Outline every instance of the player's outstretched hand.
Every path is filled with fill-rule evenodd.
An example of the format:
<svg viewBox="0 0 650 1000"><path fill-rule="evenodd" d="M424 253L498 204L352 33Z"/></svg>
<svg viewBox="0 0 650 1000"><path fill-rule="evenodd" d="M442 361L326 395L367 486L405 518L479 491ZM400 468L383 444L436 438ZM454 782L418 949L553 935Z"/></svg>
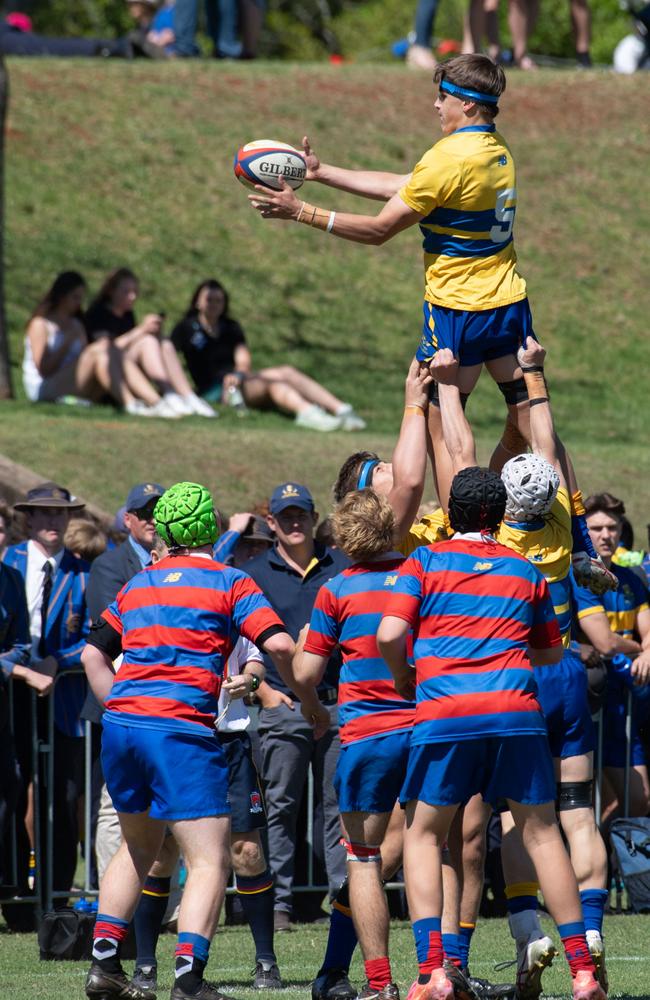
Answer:
<svg viewBox="0 0 650 1000"><path fill-rule="evenodd" d="M418 406L425 410L428 403L428 388L433 380L433 378L427 366L424 366L414 357L409 367L405 383L405 393L404 406Z"/></svg>
<svg viewBox="0 0 650 1000"><path fill-rule="evenodd" d="M320 167L320 161L310 144L309 138L305 135L302 140L302 147L307 169L305 180L310 181L318 180L318 174Z"/></svg>
<svg viewBox="0 0 650 1000"><path fill-rule="evenodd" d="M517 352L517 359L520 366L523 370L540 367L543 367L546 355L546 349L534 338L530 335L526 341L525 345L520 346Z"/></svg>
<svg viewBox="0 0 650 1000"><path fill-rule="evenodd" d="M594 558L585 552L577 551L572 554L572 566L577 585L587 588L596 595L600 596L608 591L618 589L618 580L614 573L607 569L600 557Z"/></svg>
<svg viewBox="0 0 650 1000"><path fill-rule="evenodd" d="M436 352L429 366L432 377L441 384L446 385L457 385L459 362L451 350L447 348L443 348Z"/></svg>
<svg viewBox="0 0 650 1000"><path fill-rule="evenodd" d="M248 198L253 208L260 212L263 218L288 220L297 219L303 202L296 198L294 190L280 177L281 190L275 192L261 185L255 185L255 191L260 193L250 194Z"/></svg>

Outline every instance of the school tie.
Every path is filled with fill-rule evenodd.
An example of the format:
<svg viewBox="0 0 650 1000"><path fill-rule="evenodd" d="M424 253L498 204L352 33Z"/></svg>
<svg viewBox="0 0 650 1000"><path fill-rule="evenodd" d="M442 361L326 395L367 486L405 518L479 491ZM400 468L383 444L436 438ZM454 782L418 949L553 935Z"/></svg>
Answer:
<svg viewBox="0 0 650 1000"><path fill-rule="evenodd" d="M52 564L47 560L43 565L42 570L44 577L42 596L41 613L41 635L38 649L39 655L42 659L46 655L45 640L47 614L52 588Z"/></svg>

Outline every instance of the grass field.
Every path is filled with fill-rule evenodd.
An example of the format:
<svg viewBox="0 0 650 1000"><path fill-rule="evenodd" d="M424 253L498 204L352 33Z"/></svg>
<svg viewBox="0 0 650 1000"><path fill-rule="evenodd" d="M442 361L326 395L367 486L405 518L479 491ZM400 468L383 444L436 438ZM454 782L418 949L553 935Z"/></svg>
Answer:
<svg viewBox="0 0 650 1000"><path fill-rule="evenodd" d="M402 375L419 336L421 284L419 237L412 231L380 249L360 248L299 227L263 222L247 206L244 190L231 177L232 154L241 142L267 133L296 142L308 130L323 158L363 167L405 171L438 135L429 80L395 65L330 67L278 64L125 65L46 60L10 60L12 98L8 125L6 295L18 401L0 405L0 450L111 510L117 506L131 482L155 476L165 483L179 476L207 479L226 510L249 504L285 476L307 480L324 510L336 465L354 447L367 444L389 451L399 421ZM527 276L537 331L551 349L548 367L559 428L572 449L585 489L608 488L625 496L637 529L649 518L644 488L650 469L646 438L650 243L645 179L650 148L650 119L640 111L650 96L650 80L595 73L541 72L533 77L511 74L499 122L519 163L517 242L522 271ZM141 277L140 311L165 310L171 322L180 316L197 281L216 274L231 291L232 311L246 327L257 366L286 360L312 373L359 408L369 422L368 435L298 433L281 416L251 416L245 423L228 414L219 424L139 422L116 416L108 407L82 414L24 403L20 375L23 329L30 310L59 269L80 268L93 290L110 267L128 263ZM502 407L497 391L483 378L469 409L485 458L499 432ZM309 196L325 206L362 208L360 200L312 187Z"/></svg>
<svg viewBox="0 0 650 1000"><path fill-rule="evenodd" d="M0 963L3 997L16 997L22 1000L72 1000L83 997L83 984L86 967L83 963L39 963L35 935L4 935L0 927ZM610 1000L650 1000L650 976L649 917L606 917ZM277 994L278 999L309 995L309 984L324 954L326 927L322 925L303 925L294 933L277 935L276 944L280 966L287 989ZM243 1000L251 1000L259 994L249 988L254 963L248 929L229 928L219 932L213 943L208 973L228 994ZM475 974L500 982L513 981L512 969L494 972L494 964L512 959L513 953L506 920L479 921L472 948L472 966ZM397 923L392 926L391 953L394 974L404 998L416 971L412 935L408 924ZM563 958L556 958L554 965L544 976L544 997L566 1000L571 996L569 971ZM159 997L166 997L171 984L172 955L175 939L166 934L159 945L160 981ZM359 987L363 980L363 967L357 952L352 966L351 979Z"/></svg>

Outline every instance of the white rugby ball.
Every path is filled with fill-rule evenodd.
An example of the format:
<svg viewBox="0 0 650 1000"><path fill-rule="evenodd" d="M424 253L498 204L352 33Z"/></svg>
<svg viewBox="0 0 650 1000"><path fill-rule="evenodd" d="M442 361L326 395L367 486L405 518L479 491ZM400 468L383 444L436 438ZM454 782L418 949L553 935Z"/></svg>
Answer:
<svg viewBox="0 0 650 1000"><path fill-rule="evenodd" d="M253 187L259 184L274 190L281 190L280 177L293 189L299 188L304 182L307 167L303 154L298 150L290 145L273 140L258 140L245 145L238 150L234 162L234 173L238 180L246 186Z"/></svg>

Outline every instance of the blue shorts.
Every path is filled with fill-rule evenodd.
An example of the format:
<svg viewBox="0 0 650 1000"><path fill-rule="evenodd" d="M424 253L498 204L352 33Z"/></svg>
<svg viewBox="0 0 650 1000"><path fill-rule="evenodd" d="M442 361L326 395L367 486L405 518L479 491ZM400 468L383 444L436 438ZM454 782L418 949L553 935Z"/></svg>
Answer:
<svg viewBox="0 0 650 1000"><path fill-rule="evenodd" d="M627 688L618 678L609 673L607 695L603 710L603 756L602 763L604 767L622 768L626 767L626 740ZM633 689L632 704L631 735L631 753L630 758L632 766L640 766L648 763L638 727L636 699Z"/></svg>
<svg viewBox="0 0 650 1000"><path fill-rule="evenodd" d="M399 797L407 766L411 733L412 729L370 738L341 746L333 784L338 797L339 812L343 813L356 812L383 813L392 811Z"/></svg>
<svg viewBox="0 0 650 1000"><path fill-rule="evenodd" d="M421 362L430 362L438 349L449 348L458 359L461 366L472 366L509 355L516 355L518 349L529 336L535 337L528 299L524 298L518 302L493 309L472 312L435 305L425 300L423 307L424 316L422 337L415 356Z"/></svg>
<svg viewBox="0 0 650 1000"><path fill-rule="evenodd" d="M494 805L502 798L528 805L537 805L556 800L556 786L553 763L546 735L522 735L514 736L475 738L453 742L430 743L411 747L406 778L400 796L402 804L415 799L431 805L445 806L466 803L473 795L480 793L485 801Z"/></svg>
<svg viewBox="0 0 650 1000"><path fill-rule="evenodd" d="M538 690L538 698L546 724L552 757L564 759L589 753L595 749L594 727L587 697L588 686L586 670L578 656L567 650L559 664L534 668L534 675Z"/></svg>
<svg viewBox="0 0 650 1000"><path fill-rule="evenodd" d="M149 811L150 818L169 821L231 814L228 799L228 768L223 750L215 734L206 729L205 735L170 731L136 725L127 725L113 721L108 712L103 718L102 765L109 794L118 813L140 813Z"/></svg>
<svg viewBox="0 0 650 1000"><path fill-rule="evenodd" d="M235 833L248 833L266 826L266 814L258 774L253 760L251 739L246 731L226 732L218 733L218 738L226 757L228 768L228 795L231 808L231 830Z"/></svg>

